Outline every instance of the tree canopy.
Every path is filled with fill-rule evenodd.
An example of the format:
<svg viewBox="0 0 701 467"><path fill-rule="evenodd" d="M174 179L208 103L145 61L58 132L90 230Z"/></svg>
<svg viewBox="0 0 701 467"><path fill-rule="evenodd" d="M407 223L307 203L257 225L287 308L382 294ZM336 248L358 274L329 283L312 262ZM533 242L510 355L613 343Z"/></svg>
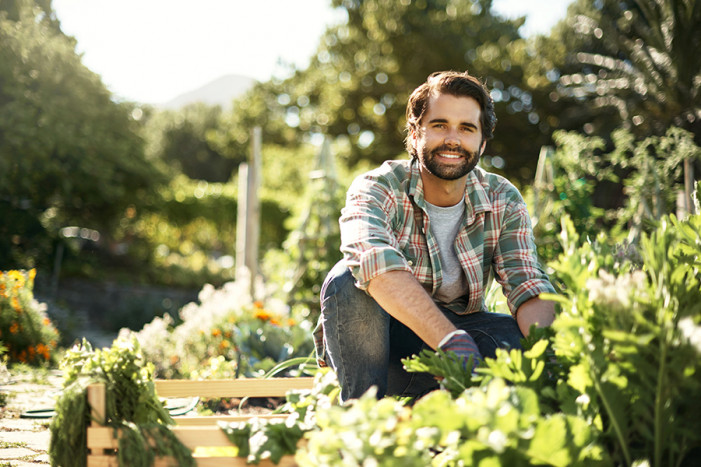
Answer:
<svg viewBox="0 0 701 467"><path fill-rule="evenodd" d="M108 236L130 205L138 205L162 175L144 156L143 141L139 136L133 104L115 103L99 77L84 66L75 50L75 40L64 35L52 15L29 0L1 3L6 10L0 10L0 210L4 221L0 227L0 261L6 266L32 266L30 258L50 258L50 238L55 237L59 228L70 224L98 230Z"/></svg>

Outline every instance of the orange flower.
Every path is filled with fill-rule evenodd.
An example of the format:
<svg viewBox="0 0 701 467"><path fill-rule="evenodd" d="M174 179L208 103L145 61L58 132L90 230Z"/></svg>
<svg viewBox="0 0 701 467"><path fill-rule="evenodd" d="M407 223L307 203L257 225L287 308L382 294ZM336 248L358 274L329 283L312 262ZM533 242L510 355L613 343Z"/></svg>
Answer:
<svg viewBox="0 0 701 467"><path fill-rule="evenodd" d="M12 334L17 334L15 333L19 332L20 328L19 324L16 322L14 322L10 327L10 329L9 329Z"/></svg>
<svg viewBox="0 0 701 467"><path fill-rule="evenodd" d="M261 309L255 313L254 317L263 321L269 321L271 318L271 314L266 311Z"/></svg>
<svg viewBox="0 0 701 467"><path fill-rule="evenodd" d="M44 318L43 319L43 323L45 326L49 326L51 325L51 321L46 317Z"/></svg>
<svg viewBox="0 0 701 467"><path fill-rule="evenodd" d="M296 321L292 318L288 318L287 323L288 326L294 326L296 325Z"/></svg>
<svg viewBox="0 0 701 467"><path fill-rule="evenodd" d="M38 343L36 347L36 352L46 360L50 360L49 359L50 354L49 349L45 344L41 343Z"/></svg>
<svg viewBox="0 0 701 467"><path fill-rule="evenodd" d="M230 342L227 340L222 340L220 344L220 348L223 350L228 349L226 348L230 347Z"/></svg>
<svg viewBox="0 0 701 467"><path fill-rule="evenodd" d="M218 328L214 328L212 331L212 335L213 337L217 337L221 335L221 330Z"/></svg>
<svg viewBox="0 0 701 467"><path fill-rule="evenodd" d="M262 301L255 301L254 300L253 305L256 308L261 309L265 306L264 305Z"/></svg>
<svg viewBox="0 0 701 467"><path fill-rule="evenodd" d="M280 326L280 324L281 324L279 320L275 318L271 318L269 322L271 322L269 323L276 326Z"/></svg>
<svg viewBox="0 0 701 467"><path fill-rule="evenodd" d="M175 355L174 355L170 357L170 363L173 365L179 362L179 356Z"/></svg>
<svg viewBox="0 0 701 467"><path fill-rule="evenodd" d="M22 309L17 296L13 296L11 300L11 303L13 308L17 313L21 313L22 311Z"/></svg>

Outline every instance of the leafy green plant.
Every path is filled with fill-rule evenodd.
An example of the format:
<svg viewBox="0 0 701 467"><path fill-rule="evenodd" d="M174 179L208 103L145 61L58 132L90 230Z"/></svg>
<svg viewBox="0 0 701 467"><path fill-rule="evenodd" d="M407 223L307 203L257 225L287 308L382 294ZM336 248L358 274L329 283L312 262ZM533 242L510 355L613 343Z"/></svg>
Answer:
<svg viewBox="0 0 701 467"><path fill-rule="evenodd" d="M553 266L563 285L563 294L553 298L560 302L562 311L553 325L556 332L553 345L559 360L565 367L567 384L579 393L578 412L604 433L608 449L614 461L628 465L644 458L654 466L679 465L692 448L701 445L701 404L697 401L701 383L697 361L700 350L689 337L699 333L699 313L701 309L701 270L698 259L701 252L701 218L697 215L682 223L672 216L662 219L657 230L642 239L640 253L644 265L642 270L636 269L628 262L613 264L607 272L603 265L611 259L597 252L600 247L588 242L581 244L572 223L565 221L562 238L565 252Z"/></svg>
<svg viewBox="0 0 701 467"><path fill-rule="evenodd" d="M53 363L59 337L58 333L45 312L46 306L37 302L34 298L33 288L36 271L34 269L27 271L12 270L4 272L0 270L0 337L10 362L28 363L34 365L49 365Z"/></svg>
<svg viewBox="0 0 701 467"><path fill-rule="evenodd" d="M315 377L315 383L311 391L291 391L287 394L285 403L274 412L280 414L280 419L266 420L257 418L247 422L233 423L219 423L220 427L236 448L237 456L246 458L249 463L258 463L264 459L268 459L277 464L283 455L294 455L297 451L299 442L307 432L316 429L316 414L319 409L325 410L338 401L340 389L334 373L327 369L318 371Z"/></svg>
<svg viewBox="0 0 701 467"><path fill-rule="evenodd" d="M91 417L86 397L86 388L91 383L100 382L105 384L105 419L98 422L121 432L117 454L120 465L139 466L149 466L157 456L174 456L178 465L186 466L195 465L188 448L181 444L169 428L174 422L155 393L153 381L153 367L144 360L137 340L117 340L111 348L93 350L87 340L67 352L61 364L64 375L63 391L55 406L56 413L50 425L51 438L48 452L53 466L85 466L87 452L86 429Z"/></svg>

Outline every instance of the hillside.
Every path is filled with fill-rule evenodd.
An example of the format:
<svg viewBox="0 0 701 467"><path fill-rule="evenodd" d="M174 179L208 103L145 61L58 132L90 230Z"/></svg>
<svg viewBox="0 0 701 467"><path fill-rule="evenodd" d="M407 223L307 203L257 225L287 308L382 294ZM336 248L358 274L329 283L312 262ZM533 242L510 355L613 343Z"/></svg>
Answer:
<svg viewBox="0 0 701 467"><path fill-rule="evenodd" d="M245 76L232 74L223 76L194 90L182 94L165 103L157 106L166 109L171 109L175 110L192 103L201 102L210 105L219 105L225 109L230 108L232 100L249 90L255 83L255 79Z"/></svg>

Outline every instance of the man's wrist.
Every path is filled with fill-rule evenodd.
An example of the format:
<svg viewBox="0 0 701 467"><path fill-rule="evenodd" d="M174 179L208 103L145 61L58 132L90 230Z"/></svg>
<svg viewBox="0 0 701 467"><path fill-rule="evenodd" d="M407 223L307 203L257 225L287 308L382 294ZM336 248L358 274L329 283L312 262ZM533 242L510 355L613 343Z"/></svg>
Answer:
<svg viewBox="0 0 701 467"><path fill-rule="evenodd" d="M467 332L461 329L457 329L445 335L441 340L438 345L438 348L442 348L451 338L457 335L468 334Z"/></svg>

